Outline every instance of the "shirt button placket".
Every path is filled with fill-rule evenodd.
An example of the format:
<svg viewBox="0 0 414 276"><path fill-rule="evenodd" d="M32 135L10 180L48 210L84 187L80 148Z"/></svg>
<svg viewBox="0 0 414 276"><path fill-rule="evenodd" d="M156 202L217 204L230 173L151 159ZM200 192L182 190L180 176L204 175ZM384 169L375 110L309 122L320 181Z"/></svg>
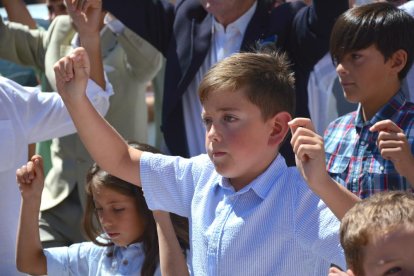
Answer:
<svg viewBox="0 0 414 276"><path fill-rule="evenodd" d="M223 204L223 209L220 213L219 217L215 218L217 219L214 229L214 233L211 238L209 243L208 252L208 263L209 275L218 275L219 271L214 269L214 268L218 269L219 265L218 263L220 259L220 242L222 237L226 222L229 216L232 209L232 202L234 202L232 196L225 198L225 204Z"/></svg>

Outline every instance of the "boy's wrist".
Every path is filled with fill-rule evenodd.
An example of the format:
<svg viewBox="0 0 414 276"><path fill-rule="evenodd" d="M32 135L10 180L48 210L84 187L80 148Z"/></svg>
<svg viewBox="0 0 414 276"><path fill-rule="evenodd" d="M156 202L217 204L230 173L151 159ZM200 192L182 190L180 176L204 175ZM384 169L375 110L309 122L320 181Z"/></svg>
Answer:
<svg viewBox="0 0 414 276"><path fill-rule="evenodd" d="M37 212L40 210L41 200L41 193L39 194L22 195L22 202L21 200L22 207L26 208L28 210L33 210Z"/></svg>
<svg viewBox="0 0 414 276"><path fill-rule="evenodd" d="M325 191L326 191L326 189L327 185L331 185L333 181L329 174L325 171L321 173L321 174L309 181L309 185L313 191L315 193L319 195Z"/></svg>
<svg viewBox="0 0 414 276"><path fill-rule="evenodd" d="M87 43L93 43L88 45L96 45L94 44L98 41L100 41L100 36L98 31L98 33L92 32L88 32L80 33L79 31L80 43L81 41L81 46L86 47L84 46L89 44ZM99 45L100 43L96 44Z"/></svg>
<svg viewBox="0 0 414 276"><path fill-rule="evenodd" d="M89 100L86 95L87 94L82 94L80 95L69 95L71 96L65 95L65 97L62 97L63 100L68 109L80 107L78 106L81 105L86 101Z"/></svg>

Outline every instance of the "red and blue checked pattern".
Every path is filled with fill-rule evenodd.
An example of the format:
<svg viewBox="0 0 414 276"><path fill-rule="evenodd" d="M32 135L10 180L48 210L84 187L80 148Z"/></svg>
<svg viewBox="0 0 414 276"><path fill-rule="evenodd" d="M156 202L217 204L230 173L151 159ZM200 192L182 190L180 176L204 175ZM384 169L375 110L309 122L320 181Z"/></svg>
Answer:
<svg viewBox="0 0 414 276"><path fill-rule="evenodd" d="M382 157L376 144L378 133L369 131L369 128L376 123L386 119L390 119L402 129L407 137L408 141L411 146L411 152L414 153L414 104L406 101L405 97L401 91L400 91L368 121L363 122L361 106L359 106L358 110L341 117L331 123L326 130L324 135L326 156L326 163L327 169L331 177L336 181L344 185L349 190L361 198L366 198L378 192L392 190L405 190L414 192L412 187L405 178L398 174L392 162L383 158Z"/></svg>

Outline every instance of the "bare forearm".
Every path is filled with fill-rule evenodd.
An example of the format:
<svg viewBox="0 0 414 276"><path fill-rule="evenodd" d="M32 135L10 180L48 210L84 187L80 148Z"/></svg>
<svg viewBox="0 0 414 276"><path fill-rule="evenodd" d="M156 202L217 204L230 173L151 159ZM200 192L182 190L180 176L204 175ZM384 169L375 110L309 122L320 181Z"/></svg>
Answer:
<svg viewBox="0 0 414 276"><path fill-rule="evenodd" d="M46 260L40 240L38 219L40 207L40 196L38 200L22 200L21 207L20 220L18 229L18 233L16 249L16 263L19 271L33 275L43 275L47 274L47 267Z"/></svg>
<svg viewBox="0 0 414 276"><path fill-rule="evenodd" d="M37 24L36 23L29 12L23 0L2 0L2 2L6 10L8 17L9 21L20 23L27 26L31 29L35 29L37 28Z"/></svg>
<svg viewBox="0 0 414 276"><path fill-rule="evenodd" d="M161 275L189 275L188 269L185 257L180 246L173 227L170 217L169 213L161 211L153 211L154 217L157 224L157 229L159 244L160 263L161 271Z"/></svg>
<svg viewBox="0 0 414 276"><path fill-rule="evenodd" d="M124 140L108 122L100 116L85 96L83 99L69 100L64 100L70 114L74 122L83 143L94 160L107 172L133 184L140 185L139 174L139 160L141 152L137 150L130 149Z"/></svg>
<svg viewBox="0 0 414 276"><path fill-rule="evenodd" d="M106 84L104 76L103 66L101 52L100 42L100 38L99 33L89 34L91 33L83 33L79 32L82 47L84 47L88 54L90 61L91 67L90 74L90 78L96 82L104 91L106 88Z"/></svg>
<svg viewBox="0 0 414 276"><path fill-rule="evenodd" d="M324 177L319 180L319 185L310 185L315 193L321 198L339 220L343 219L342 218L349 209L353 207L356 202L360 201L360 198L358 197L341 185L333 180L327 173Z"/></svg>

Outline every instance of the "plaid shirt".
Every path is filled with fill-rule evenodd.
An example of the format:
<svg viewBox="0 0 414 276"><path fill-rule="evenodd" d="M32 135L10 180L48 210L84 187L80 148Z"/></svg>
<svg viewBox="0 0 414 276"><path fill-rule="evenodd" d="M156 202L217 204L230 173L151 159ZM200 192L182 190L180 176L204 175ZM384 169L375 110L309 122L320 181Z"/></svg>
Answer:
<svg viewBox="0 0 414 276"><path fill-rule="evenodd" d="M382 157L376 144L378 132L370 132L369 128L376 123L386 119L390 119L402 129L407 137L408 141L411 146L411 152L414 153L414 104L406 101L405 97L401 91L400 91L368 121L364 122L362 115L361 106L359 106L357 111L348 114L337 119L330 124L325 132L324 138L325 142L326 162L328 172L333 179L339 183L343 184L349 190L361 198L366 198L377 192L391 190L405 190L414 192L408 181L397 172L392 162Z"/></svg>

